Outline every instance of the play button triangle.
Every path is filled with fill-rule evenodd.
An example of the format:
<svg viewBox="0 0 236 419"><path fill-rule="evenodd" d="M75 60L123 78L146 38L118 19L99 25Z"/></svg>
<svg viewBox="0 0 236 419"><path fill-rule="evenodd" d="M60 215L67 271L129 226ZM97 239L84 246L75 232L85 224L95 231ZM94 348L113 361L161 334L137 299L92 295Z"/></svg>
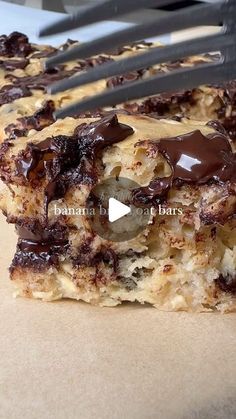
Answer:
<svg viewBox="0 0 236 419"><path fill-rule="evenodd" d="M108 207L109 213L109 220L111 223L116 221L121 218L130 213L131 211L130 207L117 200L114 198L109 198L109 209Z"/></svg>

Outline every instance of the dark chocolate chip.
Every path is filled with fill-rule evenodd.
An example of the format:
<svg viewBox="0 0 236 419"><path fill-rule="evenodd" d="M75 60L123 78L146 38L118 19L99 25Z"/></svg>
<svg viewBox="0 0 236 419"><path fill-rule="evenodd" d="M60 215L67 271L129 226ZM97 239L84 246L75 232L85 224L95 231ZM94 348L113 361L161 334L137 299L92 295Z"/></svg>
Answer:
<svg viewBox="0 0 236 419"><path fill-rule="evenodd" d="M142 204L152 204L159 203L159 199L163 199L167 194L172 185L180 186L184 184L203 185L212 182L217 183L236 182L236 155L233 151L227 138L218 132L205 136L198 130L190 133L172 138L166 138L162 139L158 142L149 142L153 149L162 154L167 160L173 173L170 177L154 179L147 187L143 187L134 191L134 203L140 202ZM141 141L137 146L142 143Z"/></svg>

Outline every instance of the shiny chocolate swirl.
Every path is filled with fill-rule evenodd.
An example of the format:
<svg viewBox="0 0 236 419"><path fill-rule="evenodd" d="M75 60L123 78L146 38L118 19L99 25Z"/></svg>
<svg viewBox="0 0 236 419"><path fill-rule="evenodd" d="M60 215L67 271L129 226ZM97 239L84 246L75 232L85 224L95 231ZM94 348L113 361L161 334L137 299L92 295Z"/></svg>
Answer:
<svg viewBox="0 0 236 419"><path fill-rule="evenodd" d="M150 141L149 145L153 150L162 154L170 165L172 174L168 177L154 179L147 187L143 187L135 190L133 195L135 203L140 203L148 205L153 205L158 204L167 198L168 191L173 185L180 186L184 184L201 185L207 184L211 182L214 183L236 182L236 155L233 151L227 137L218 132L204 136L199 129L190 133L172 138L164 138L157 142Z"/></svg>

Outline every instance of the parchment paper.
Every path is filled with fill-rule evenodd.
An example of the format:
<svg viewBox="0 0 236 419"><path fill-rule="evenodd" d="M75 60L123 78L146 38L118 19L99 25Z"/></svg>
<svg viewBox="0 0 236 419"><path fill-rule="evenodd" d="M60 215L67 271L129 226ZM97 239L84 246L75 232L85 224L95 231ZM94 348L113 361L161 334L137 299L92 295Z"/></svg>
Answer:
<svg viewBox="0 0 236 419"><path fill-rule="evenodd" d="M150 419L208 418L232 419L236 417L236 315L169 313L160 312L153 308L146 306L128 304L115 308L103 308L93 307L83 303L68 301L49 303L12 297L13 287L8 278L7 267L13 254L15 241L13 231L0 217L1 244L0 265L1 269L0 288L0 419L16 419L20 418L31 419L53 418L62 419L90 419L94 418L105 419Z"/></svg>

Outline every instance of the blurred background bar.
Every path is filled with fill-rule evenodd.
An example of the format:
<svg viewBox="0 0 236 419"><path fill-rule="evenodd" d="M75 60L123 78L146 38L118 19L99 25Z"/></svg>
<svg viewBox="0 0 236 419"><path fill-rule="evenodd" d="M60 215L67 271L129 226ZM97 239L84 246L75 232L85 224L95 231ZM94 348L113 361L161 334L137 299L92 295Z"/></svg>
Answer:
<svg viewBox="0 0 236 419"><path fill-rule="evenodd" d="M59 12L68 12L70 13L74 11L79 7L84 6L98 2L100 0L2 0L9 3L14 3L20 5L24 5L28 7L32 7L47 10ZM162 11L170 11L205 2L210 2L212 3L216 0L179 0L177 4L167 7L161 8ZM149 15L149 11L147 11L147 16ZM150 11L150 15L153 13ZM134 14L135 17L135 11ZM131 19L134 20L134 18ZM131 16L132 18L132 13Z"/></svg>
<svg viewBox="0 0 236 419"><path fill-rule="evenodd" d="M23 5L44 10L59 12L64 13L72 13L82 7L85 7L91 4L97 3L101 0L2 0L9 3L14 3L19 5ZM138 23L148 22L146 21L153 19L154 15L158 17L169 12L198 4L209 2L213 2L216 0L179 0L175 5L167 6L167 7L151 9L147 9L137 12L133 12L123 16L115 19L117 21Z"/></svg>

